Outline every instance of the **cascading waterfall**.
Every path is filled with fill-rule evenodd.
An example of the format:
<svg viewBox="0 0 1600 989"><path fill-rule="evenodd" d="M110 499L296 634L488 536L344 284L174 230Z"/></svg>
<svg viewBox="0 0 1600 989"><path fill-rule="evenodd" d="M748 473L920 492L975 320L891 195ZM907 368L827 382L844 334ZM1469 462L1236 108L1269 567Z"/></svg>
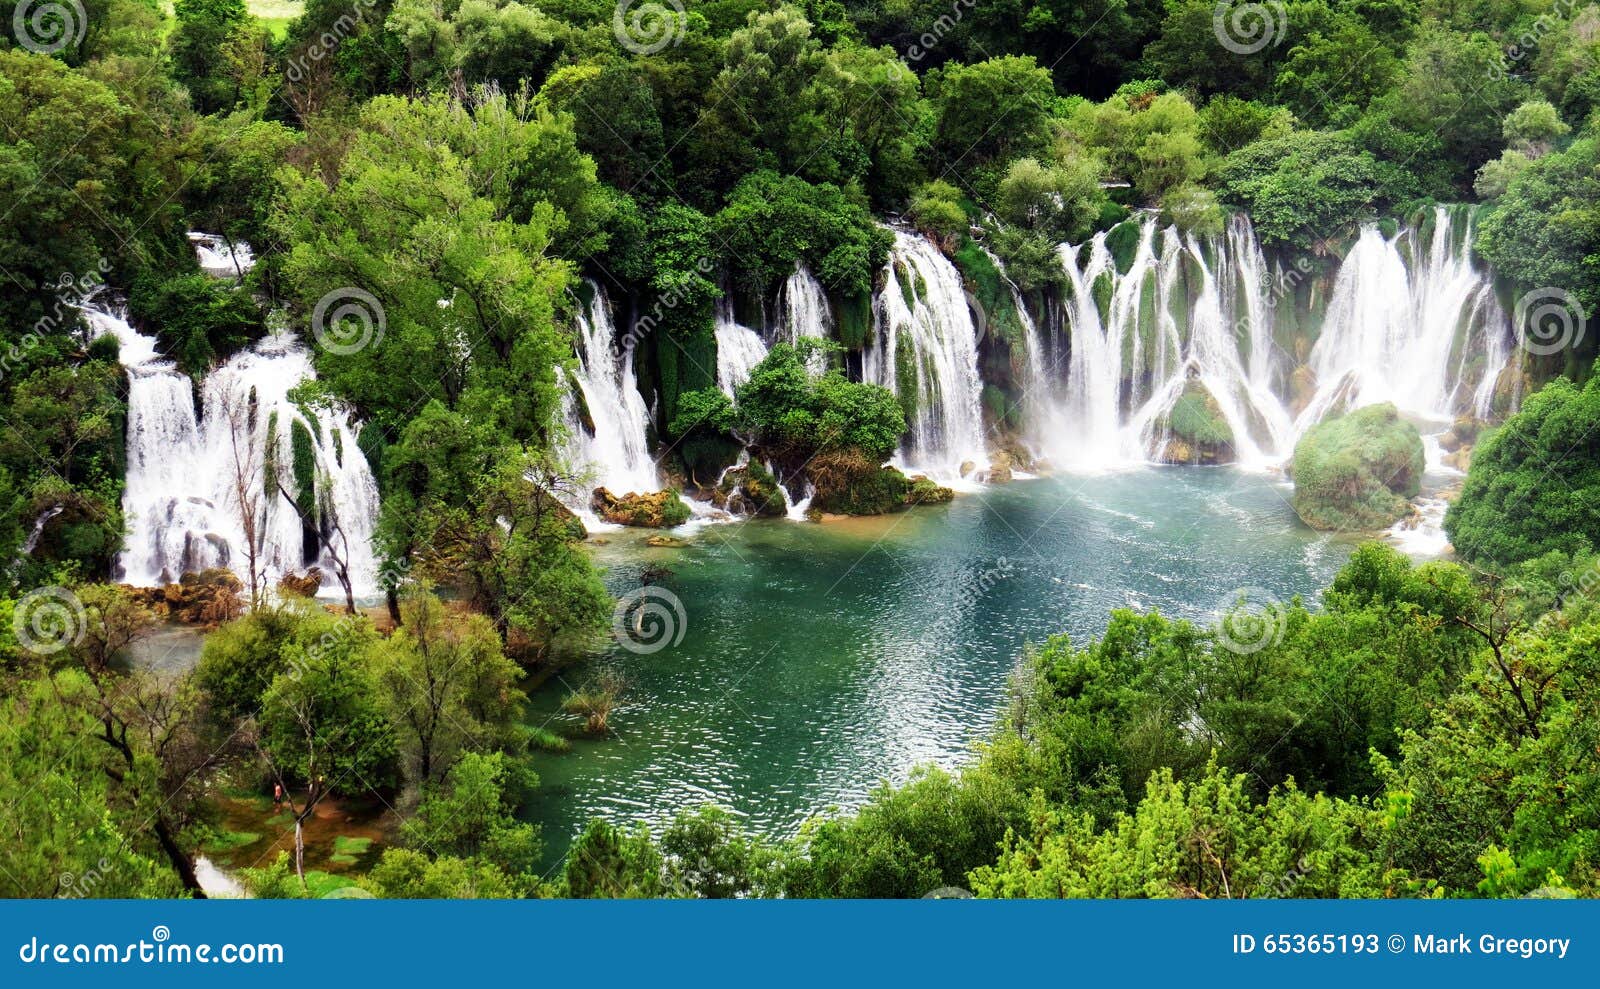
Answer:
<svg viewBox="0 0 1600 989"><path fill-rule="evenodd" d="M766 357L768 348L757 332L738 323L734 317L731 300L725 298L718 306L714 329L717 357L716 376L718 388L731 398L735 389L749 379L752 369Z"/></svg>
<svg viewBox="0 0 1600 989"><path fill-rule="evenodd" d="M378 569L372 548L372 531L378 508L377 488L346 410L302 407L289 399L291 389L314 375L309 353L290 333L276 333L227 361L204 378L198 415L192 381L156 351L156 339L135 331L120 314L101 308L86 308L92 334L114 336L128 374L127 472L123 506L129 533L118 563L121 580L146 587L176 581L182 574L219 566L231 569L250 586L250 548L254 543L256 573L270 585L283 575L315 564L324 570L324 589L335 587L336 557L343 559L355 594L375 593ZM290 498L301 500L311 518L305 525ZM306 471L313 478L310 496L300 488Z"/></svg>
<svg viewBox="0 0 1600 989"><path fill-rule="evenodd" d="M987 465L981 410L981 388L977 360L977 331L959 272L934 245L922 237L897 230L886 271L886 287L879 295L874 313L874 340L863 356L863 379L886 387L912 406L908 435L897 458L908 470L925 473L944 483L960 482L962 464Z"/></svg>
<svg viewBox="0 0 1600 989"><path fill-rule="evenodd" d="M1301 430L1340 409L1387 401L1416 416L1447 421L1456 414L1488 416L1498 381L1512 354L1509 320L1496 299L1489 276L1471 263L1470 254L1474 231L1470 214L1463 221L1452 208L1435 207L1431 237L1409 227L1389 239L1374 226L1365 227L1340 269L1320 336L1308 360L1316 382L1316 393L1298 419Z"/></svg>
<svg viewBox="0 0 1600 989"><path fill-rule="evenodd" d="M792 344L805 337L827 338L831 336L832 316L823 287L805 266L797 263L795 270L786 280L783 290L782 320L779 329L779 338Z"/></svg>
<svg viewBox="0 0 1600 989"><path fill-rule="evenodd" d="M186 235L195 249L197 261L202 271L214 277L225 278L241 278L253 268L255 260L250 243L240 240L230 240L222 235L190 230Z"/></svg>
<svg viewBox="0 0 1600 989"><path fill-rule="evenodd" d="M1426 237L1413 228L1387 239L1374 227L1365 228L1338 272L1332 298L1305 370L1311 375L1310 395L1297 415L1290 409L1290 358L1274 343L1274 309L1296 279L1271 273L1247 216L1234 215L1223 235L1205 240L1160 227L1152 214L1140 219L1137 243L1120 267L1103 232L1084 245L1062 245L1059 252L1071 290L1064 309L1072 348L1064 389L1055 407L1039 412L1046 455L1059 465L1095 467L1167 458L1175 406L1185 398L1226 423L1237 461L1259 468L1286 460L1300 434L1332 412L1386 400L1415 415L1447 421L1455 414L1488 415L1497 381L1512 355L1510 326L1494 297L1490 277L1471 264L1471 218L1438 206Z"/></svg>
<svg viewBox="0 0 1600 989"><path fill-rule="evenodd" d="M567 428L562 453L567 464L585 475L585 496L579 514L588 512L586 490L604 486L616 494L656 492L661 487L655 461L651 455L647 433L649 413L636 382L632 348L619 348L609 302L600 284L588 280L589 301L577 314L575 347L578 366L569 383L566 375L558 375L562 388L564 420ZM578 395L574 394L570 384L576 384Z"/></svg>

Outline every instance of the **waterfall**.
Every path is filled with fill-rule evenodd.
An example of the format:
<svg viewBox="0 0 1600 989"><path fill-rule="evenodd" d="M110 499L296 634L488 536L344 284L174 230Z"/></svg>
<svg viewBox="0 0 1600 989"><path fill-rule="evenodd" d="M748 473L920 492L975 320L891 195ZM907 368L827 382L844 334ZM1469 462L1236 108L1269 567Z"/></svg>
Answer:
<svg viewBox="0 0 1600 989"><path fill-rule="evenodd" d="M1046 456L1061 465L1095 467L1167 458L1180 400L1227 424L1233 456L1245 466L1264 467L1284 461L1305 429L1338 410L1387 400L1415 415L1448 421L1454 414L1488 415L1497 382L1513 353L1509 322L1495 299L1490 277L1470 262L1473 231L1470 215L1439 206L1423 225L1387 238L1374 226L1365 227L1338 272L1326 315L1301 375L1303 409L1291 408L1291 357L1275 343L1275 308L1292 306L1295 276L1272 275L1247 216L1234 215L1221 235L1205 239L1160 226L1152 214L1138 219L1137 242L1121 244L1122 264L1104 231L1084 245L1062 245L1058 251L1070 290L1064 308L1072 350L1064 386L1052 406L1029 414Z"/></svg>
<svg viewBox="0 0 1600 989"><path fill-rule="evenodd" d="M785 282L782 294L782 322L780 326L780 338L791 344L805 337L830 338L833 321L826 296L821 284L803 264L797 263L794 271Z"/></svg>
<svg viewBox="0 0 1600 989"><path fill-rule="evenodd" d="M755 331L738 323L734 318L731 300L725 298L718 306L714 328L717 357L716 376L718 388L731 398L739 385L747 381L753 368L767 355L767 346Z"/></svg>
<svg viewBox="0 0 1600 989"><path fill-rule="evenodd" d="M616 494L656 492L661 486L648 441L649 413L635 380L633 347L619 348L609 302L600 284L587 279L590 298L577 314L575 347L577 368L570 376L558 371L566 433L560 446L564 462L585 475L583 496L571 507L581 515L588 516L588 491L604 486Z"/></svg>
<svg viewBox="0 0 1600 989"><path fill-rule="evenodd" d="M231 241L222 235L190 230L186 236L195 249L198 264L203 272L214 277L240 279L253 267L255 260L250 243L240 240Z"/></svg>
<svg viewBox="0 0 1600 989"><path fill-rule="evenodd" d="M1299 420L1302 429L1341 409L1386 401L1420 417L1447 421L1456 414L1489 415L1497 381L1511 357L1509 322L1495 297L1490 277L1470 262L1474 231L1471 216L1459 221L1456 210L1441 206L1434 209L1431 237L1409 227L1388 239L1374 226L1366 226L1340 268L1321 333L1308 361L1317 390Z"/></svg>
<svg viewBox="0 0 1600 989"><path fill-rule="evenodd" d="M126 482L122 505L129 533L117 564L122 580L146 587L176 581L182 574L219 566L231 569L249 586L249 548L256 545L256 569L270 585L283 575L317 564L325 574L324 589L336 587L334 555L324 551L325 541L346 561L355 593L376 593L378 568L372 550L372 532L378 509L377 488L346 410L303 407L289 399L291 389L314 376L309 353L290 333L275 333L215 369L202 381L200 409L196 408L193 382L157 352L155 338L136 332L122 316L102 308L84 309L93 334L117 338L129 379ZM313 478L308 505L310 533L280 487L297 499L305 495L298 483L305 469ZM296 434L301 452L297 471Z"/></svg>
<svg viewBox="0 0 1600 989"><path fill-rule="evenodd" d="M961 480L961 465L969 460L980 467L987 465L981 410L981 388L977 363L977 331L958 270L929 242L922 237L897 230L886 271L886 283L874 311L874 339L863 355L863 378L895 392L910 407L908 436L897 458L910 470L923 472L947 484Z"/></svg>

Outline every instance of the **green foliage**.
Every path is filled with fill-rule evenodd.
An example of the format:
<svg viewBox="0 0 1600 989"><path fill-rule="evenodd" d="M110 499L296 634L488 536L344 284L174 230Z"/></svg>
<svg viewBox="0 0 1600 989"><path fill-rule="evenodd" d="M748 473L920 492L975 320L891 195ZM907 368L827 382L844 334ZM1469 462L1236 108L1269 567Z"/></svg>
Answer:
<svg viewBox="0 0 1600 989"><path fill-rule="evenodd" d="M1221 170L1225 199L1247 209L1264 244L1283 245L1311 252L1351 234L1371 213L1395 202L1393 193L1384 187L1377 160L1346 136L1315 132L1297 132L1290 136L1256 142L1230 155Z"/></svg>
<svg viewBox="0 0 1600 989"><path fill-rule="evenodd" d="M961 203L961 192L953 185L942 180L934 180L920 186L911 197L907 210L907 216L919 230L945 242L951 242L967 231L969 223L966 212Z"/></svg>
<svg viewBox="0 0 1600 989"><path fill-rule="evenodd" d="M187 87L195 108L205 113L232 108L241 96L237 80L230 74L225 47L231 35L250 24L250 15L245 0L174 0L176 24L168 40L173 78Z"/></svg>
<svg viewBox="0 0 1600 989"><path fill-rule="evenodd" d="M560 887L561 895L571 898L652 898L662 896L665 891L662 880L663 857L644 826L628 831L596 818L575 840L566 857Z"/></svg>
<svg viewBox="0 0 1600 989"><path fill-rule="evenodd" d="M905 429L905 419L894 396L881 386L851 382L835 370L814 377L807 370L796 348L784 342L774 345L766 358L752 370L750 378L736 390L735 414L738 431L774 451L784 460L803 462L822 451L858 450L868 459L880 463L891 455Z"/></svg>
<svg viewBox="0 0 1600 989"><path fill-rule="evenodd" d="M521 740L519 719L524 696L517 686L523 672L505 656L492 622L483 615L453 613L431 593L414 590L400 604L401 627L380 647L379 674L394 725L403 767L409 779L423 785L439 783L458 761L473 753L515 749Z"/></svg>
<svg viewBox="0 0 1600 989"><path fill-rule="evenodd" d="M1295 485L1294 510L1313 528L1343 530L1384 528L1410 511L1409 499L1419 492L1425 461L1423 444L1415 427L1400 419L1394 406L1388 403L1365 407L1324 421L1308 430L1296 445L1292 466Z"/></svg>
<svg viewBox="0 0 1600 989"><path fill-rule="evenodd" d="M389 788L395 780L395 732L382 706L373 657L374 634L363 618L344 618L335 629L309 645L290 640L280 653L285 669L274 676L262 695L258 718L263 752L285 779L313 786L320 792L352 793Z"/></svg>
<svg viewBox="0 0 1600 989"><path fill-rule="evenodd" d="M402 838L409 846L436 855L489 863L521 890L531 889L535 879L541 844L537 827L515 820L515 806L508 793L510 768L502 754L467 753L451 769L443 785L427 787L414 814L401 827Z"/></svg>
<svg viewBox="0 0 1600 989"><path fill-rule="evenodd" d="M152 333L163 343L163 351L172 356L186 373L203 375L213 365L241 349L266 332L265 319L259 307L245 290L199 273L161 280L149 277L137 280L129 297L129 315L144 331Z"/></svg>
<svg viewBox="0 0 1600 989"><path fill-rule="evenodd" d="M1458 552L1469 559L1502 564L1519 563L1555 551L1570 554L1593 550L1600 523L1600 445L1590 428L1600 414L1600 378L1593 378L1581 389L1564 378L1556 378L1525 402L1523 408L1498 428L1486 434L1475 448L1467 480L1458 499L1446 513L1445 526Z"/></svg>
<svg viewBox="0 0 1600 989"><path fill-rule="evenodd" d="M926 78L927 92L935 108L934 148L950 164L963 163L963 170L997 160L1002 162L1047 150L1050 137L1050 115L1056 96L1049 72L1032 57L1003 56L969 65L952 64L930 72ZM1002 119L1006 126L993 126Z"/></svg>
<svg viewBox="0 0 1600 989"><path fill-rule="evenodd" d="M1521 168L1506 180L1506 189L1484 220L1478 250L1496 269L1520 287L1558 287L1573 294L1588 313L1600 312L1600 232L1600 177L1600 140L1587 135L1574 142L1567 150L1547 155Z"/></svg>
<svg viewBox="0 0 1600 989"><path fill-rule="evenodd" d="M797 262L803 262L824 284L839 292L851 295L870 294L874 274L886 261L892 236L876 224L861 198L830 184L813 185L799 178L762 170L745 178L730 194L726 205L713 219L716 236L724 248L726 261L742 284L757 294L765 293L793 271Z"/></svg>

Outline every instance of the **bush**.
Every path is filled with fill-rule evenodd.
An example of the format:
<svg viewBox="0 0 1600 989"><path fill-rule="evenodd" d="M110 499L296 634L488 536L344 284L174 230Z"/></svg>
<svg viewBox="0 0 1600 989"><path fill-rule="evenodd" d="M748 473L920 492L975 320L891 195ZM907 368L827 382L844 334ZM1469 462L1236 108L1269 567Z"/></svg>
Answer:
<svg viewBox="0 0 1600 989"><path fill-rule="evenodd" d="M1581 389L1565 378L1556 378L1525 402L1524 408L1482 439L1473 454L1469 474L1458 501L1447 512L1445 524L1457 551L1465 558L1505 564L1522 562L1554 551L1573 555L1593 549L1600 530L1600 436L1592 429L1600 417L1600 380L1597 376Z"/></svg>
<svg viewBox="0 0 1600 989"><path fill-rule="evenodd" d="M1409 499L1418 493L1425 464L1424 448L1416 428L1400 419L1394 405L1386 403L1360 409L1313 426L1296 446L1293 461L1294 507L1303 520L1316 529L1377 529L1393 523L1410 511Z"/></svg>
<svg viewBox="0 0 1600 989"><path fill-rule="evenodd" d="M200 374L265 333L265 319L260 309L246 290L203 274L190 274L162 280L149 275L136 280L129 297L130 318L143 330L154 334L162 341L164 351L173 357L187 374Z"/></svg>

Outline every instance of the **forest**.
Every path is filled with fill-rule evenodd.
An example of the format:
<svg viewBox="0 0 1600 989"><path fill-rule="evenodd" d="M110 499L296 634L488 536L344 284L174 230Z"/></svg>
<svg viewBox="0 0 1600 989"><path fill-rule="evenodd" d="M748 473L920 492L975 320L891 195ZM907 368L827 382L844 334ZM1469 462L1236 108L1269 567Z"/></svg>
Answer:
<svg viewBox="0 0 1600 989"><path fill-rule="evenodd" d="M1600 6L1575 0L803 0L304 0L0 0L0 678L0 894L9 897L791 897L1591 897L1600 894L1600 291ZM1044 635L993 601L1033 529L921 622L1012 635L954 742L884 765L774 822L720 799L591 814L570 834L552 833L546 809L584 796L540 778L652 731L636 707L671 703L642 665L771 636L758 612L719 624L695 556L786 527L778 563L740 562L734 598L814 563L830 592L903 526L936 541L995 492L1035 491L1108 464L1162 479L1214 474L1273 491L1272 537L1338 556L1326 571L1267 576L1201 544L1188 598L1036 598ZM859 656L818 601L814 648L778 653L796 673ZM688 608L689 649L635 643L664 601ZM1440 550L1409 554L1389 533L1432 524ZM1087 529L1085 558L1126 552ZM188 642L177 665L140 659Z"/></svg>

